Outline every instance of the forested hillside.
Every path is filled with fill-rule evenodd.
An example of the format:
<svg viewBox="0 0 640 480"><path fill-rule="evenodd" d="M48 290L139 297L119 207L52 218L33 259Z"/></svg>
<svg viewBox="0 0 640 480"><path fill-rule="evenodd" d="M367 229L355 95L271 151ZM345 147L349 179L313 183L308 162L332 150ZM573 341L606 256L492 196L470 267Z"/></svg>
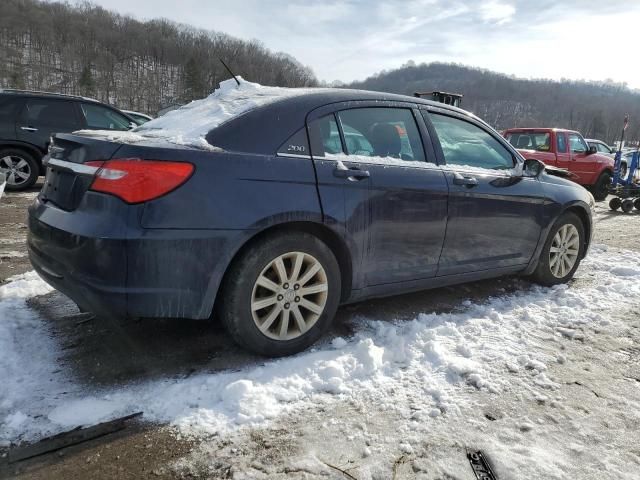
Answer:
<svg viewBox="0 0 640 480"><path fill-rule="evenodd" d="M498 129L520 126L550 126L576 129L588 137L600 138L609 142L619 139L624 115L630 113L631 120L627 135L628 139L640 139L640 94L620 85L586 82L518 79L494 72L452 64L438 63L416 65L411 62L399 69L382 73L352 84L347 87L406 94L436 90L464 93L462 107L475 113Z"/></svg>
<svg viewBox="0 0 640 480"><path fill-rule="evenodd" d="M0 87L24 88L90 96L120 107L154 114L160 109L172 104L203 97L214 89L220 81L230 77L218 59L222 57L237 75L262 84L294 87L316 85L317 81L312 71L286 54L271 52L259 43L240 40L221 33L197 30L162 20L143 22L111 12L88 3L78 6L60 3L42 3L35 0L2 0L0 6ZM224 28L212 19L212 28Z"/></svg>

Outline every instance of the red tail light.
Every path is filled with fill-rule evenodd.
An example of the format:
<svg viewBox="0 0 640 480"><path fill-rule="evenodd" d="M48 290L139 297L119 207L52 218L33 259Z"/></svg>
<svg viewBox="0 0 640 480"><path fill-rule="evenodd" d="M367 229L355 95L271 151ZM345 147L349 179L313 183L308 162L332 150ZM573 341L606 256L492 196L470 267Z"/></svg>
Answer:
<svg viewBox="0 0 640 480"><path fill-rule="evenodd" d="M184 183L192 175L194 168L192 164L183 162L144 160L133 158L124 158L105 161L92 161L85 164L99 168L96 173L90 190L112 194L131 204L144 202L157 198L170 192Z"/></svg>

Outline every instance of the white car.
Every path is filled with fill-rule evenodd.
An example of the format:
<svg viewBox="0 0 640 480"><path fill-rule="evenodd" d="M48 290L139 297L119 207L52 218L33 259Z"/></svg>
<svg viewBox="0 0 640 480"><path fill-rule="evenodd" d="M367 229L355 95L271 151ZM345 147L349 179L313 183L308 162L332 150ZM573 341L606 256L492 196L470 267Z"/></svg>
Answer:
<svg viewBox="0 0 640 480"><path fill-rule="evenodd" d="M141 125L153 119L154 118L148 115L140 112L131 111L127 110L122 110L122 112L123 112L133 119L136 124Z"/></svg>

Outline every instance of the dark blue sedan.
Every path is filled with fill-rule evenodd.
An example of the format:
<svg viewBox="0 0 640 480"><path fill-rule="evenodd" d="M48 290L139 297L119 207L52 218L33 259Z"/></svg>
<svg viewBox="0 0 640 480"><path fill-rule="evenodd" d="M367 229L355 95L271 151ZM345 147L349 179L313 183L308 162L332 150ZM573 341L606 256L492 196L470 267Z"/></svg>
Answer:
<svg viewBox="0 0 640 480"><path fill-rule="evenodd" d="M82 134L58 134L50 148L45 186L29 212L29 255L34 268L48 282L74 300L84 310L111 317L168 317L198 319L220 318L238 344L263 355L276 356L299 352L315 342L329 326L339 304L511 274L523 274L547 286L570 280L587 252L592 234L593 196L582 187L558 176L536 161L526 161L495 131L469 112L420 99L381 93L334 89L303 91L248 108L205 131L199 146L153 134L154 122L178 119L189 124L188 116L165 117L146 123L139 139L121 139Z"/></svg>

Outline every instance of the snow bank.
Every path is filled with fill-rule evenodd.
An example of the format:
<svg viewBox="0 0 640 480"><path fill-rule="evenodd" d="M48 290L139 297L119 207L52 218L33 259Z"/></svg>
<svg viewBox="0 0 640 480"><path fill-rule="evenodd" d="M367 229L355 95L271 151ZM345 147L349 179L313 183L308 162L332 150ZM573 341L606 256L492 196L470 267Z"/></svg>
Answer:
<svg viewBox="0 0 640 480"><path fill-rule="evenodd" d="M208 132L228 120L261 106L287 98L308 93L317 89L269 87L246 81L239 77L240 85L233 79L220 82L220 87L207 97L190 103L142 125L130 131L118 132L103 130L82 130L75 132L84 135L105 138L111 141L136 144L161 141L209 150L220 150L206 142L205 136Z"/></svg>
<svg viewBox="0 0 640 480"><path fill-rule="evenodd" d="M473 391L499 392L514 388L514 372L528 372L529 382L517 384L525 393L544 403L557 386L546 374L547 364L561 362L562 352L543 354L536 347L540 335L575 339L589 328L613 328L607 312L633 301L636 309L640 302L640 254L626 251L616 253L617 264L627 265L624 269L612 264L606 248L595 245L578 272L581 277L597 276L598 282L588 282L578 288L565 285L548 288L533 286L517 293L489 299L481 305L466 301L459 306L465 310L441 314L421 312L413 321L389 322L361 318L356 334L350 339L337 338L327 345L293 357L270 361L235 372L204 373L184 379L173 378L99 391L87 391L85 387L70 385L56 358L59 346L45 334L45 322L25 302L26 298L48 292L50 288L32 272L0 288L0 369L3 373L3 388L0 392L0 441L32 440L44 435L142 410L146 419L172 423L185 434L206 435L229 431L244 425L259 425L288 411L337 398L361 398L365 394L379 405L390 409L413 408L417 417L426 418L443 414L456 415L460 408L473 403Z"/></svg>

